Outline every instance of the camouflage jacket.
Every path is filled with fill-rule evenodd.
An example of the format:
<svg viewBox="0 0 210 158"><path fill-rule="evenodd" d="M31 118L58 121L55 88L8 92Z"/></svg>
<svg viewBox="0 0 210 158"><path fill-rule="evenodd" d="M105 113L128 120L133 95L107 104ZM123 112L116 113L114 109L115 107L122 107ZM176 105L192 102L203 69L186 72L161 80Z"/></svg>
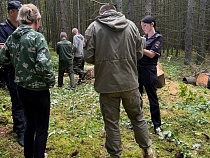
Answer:
<svg viewBox="0 0 210 158"><path fill-rule="evenodd" d="M52 63L50 57L50 53L45 39L43 35L35 31L27 25L20 25L7 40L4 46L0 51L0 64L6 65L11 63L15 68L15 81L18 85L31 90L44 90L54 86L55 82L55 77L52 68Z"/></svg>

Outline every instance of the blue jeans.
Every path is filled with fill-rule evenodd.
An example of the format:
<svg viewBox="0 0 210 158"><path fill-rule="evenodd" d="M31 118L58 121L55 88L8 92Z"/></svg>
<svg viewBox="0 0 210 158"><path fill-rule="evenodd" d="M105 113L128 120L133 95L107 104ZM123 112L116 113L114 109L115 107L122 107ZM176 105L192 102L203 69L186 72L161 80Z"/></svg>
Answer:
<svg viewBox="0 0 210 158"><path fill-rule="evenodd" d="M24 154L25 158L44 158L44 153L46 148L46 144L48 135L49 120L50 110L50 94L49 90L45 90L37 91L29 90L22 87L18 86L18 95L24 109L26 121L26 127L24 137Z"/></svg>

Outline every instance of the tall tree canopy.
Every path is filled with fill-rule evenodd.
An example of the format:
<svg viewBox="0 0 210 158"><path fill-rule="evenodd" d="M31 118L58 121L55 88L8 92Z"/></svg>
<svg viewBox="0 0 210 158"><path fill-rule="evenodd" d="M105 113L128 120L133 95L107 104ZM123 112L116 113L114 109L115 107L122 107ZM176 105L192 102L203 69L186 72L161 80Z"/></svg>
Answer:
<svg viewBox="0 0 210 158"><path fill-rule="evenodd" d="M156 18L158 28L164 38L164 51L169 55L178 56L180 51L185 51L185 63L191 62L192 55L197 56L197 63L205 61L205 56L209 55L210 49L210 38L209 34L210 26L210 10L208 9L210 6L210 1L206 0L189 0L185 1L181 0L58 0L60 1L52 0L19 0L23 3L33 3L39 7L42 15L42 20L43 32L49 44L54 48L59 38L60 31L65 31L69 34L69 39L72 40L72 36L71 31L73 27L77 27L83 35L88 25L93 21L98 14L98 11L101 5L108 3L114 4L117 8L117 10L122 12L139 27L139 30L143 33L140 28L140 20L146 15L150 14ZM0 1L0 20L3 21L7 16L7 4L9 0Z"/></svg>

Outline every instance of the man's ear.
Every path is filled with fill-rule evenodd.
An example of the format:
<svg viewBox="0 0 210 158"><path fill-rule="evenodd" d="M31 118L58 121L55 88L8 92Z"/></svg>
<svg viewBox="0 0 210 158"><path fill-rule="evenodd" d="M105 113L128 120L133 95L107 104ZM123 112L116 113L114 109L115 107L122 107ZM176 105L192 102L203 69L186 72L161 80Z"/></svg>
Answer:
<svg viewBox="0 0 210 158"><path fill-rule="evenodd" d="M13 10L10 9L9 11L9 15L12 15L13 14Z"/></svg>

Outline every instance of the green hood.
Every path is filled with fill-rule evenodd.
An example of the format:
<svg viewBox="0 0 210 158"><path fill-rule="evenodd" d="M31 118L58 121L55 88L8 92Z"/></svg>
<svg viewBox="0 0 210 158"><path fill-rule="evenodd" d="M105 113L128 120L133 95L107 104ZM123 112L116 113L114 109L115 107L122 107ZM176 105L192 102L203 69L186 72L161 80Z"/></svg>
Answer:
<svg viewBox="0 0 210 158"><path fill-rule="evenodd" d="M123 30L128 26L129 22L122 13L118 12L114 10L108 10L110 11L106 11L101 15L96 18L96 22L97 21L103 24L108 26L109 27L114 31L121 31Z"/></svg>
<svg viewBox="0 0 210 158"><path fill-rule="evenodd" d="M22 36L30 31L32 28L27 25L21 24L13 33L13 37L16 39L20 39L21 37Z"/></svg>

